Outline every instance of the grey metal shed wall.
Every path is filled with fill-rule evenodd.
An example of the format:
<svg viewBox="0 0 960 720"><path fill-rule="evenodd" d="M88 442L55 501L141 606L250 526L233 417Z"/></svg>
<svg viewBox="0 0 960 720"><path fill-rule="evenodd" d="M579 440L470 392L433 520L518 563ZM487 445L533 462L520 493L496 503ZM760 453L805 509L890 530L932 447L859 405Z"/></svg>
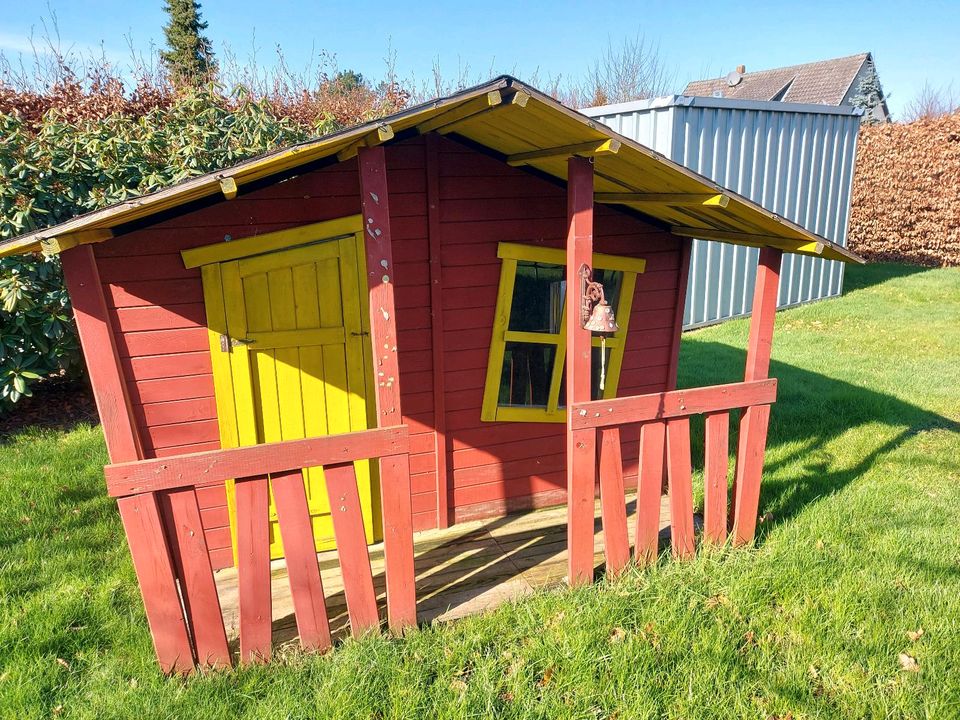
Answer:
<svg viewBox="0 0 960 720"><path fill-rule="evenodd" d="M670 97L588 109L582 112L635 140L835 242L845 246L860 111L854 109L772 102L750 102L711 98ZM695 239L692 250L690 278L683 326L691 328L750 313L758 249ZM787 253L782 264L779 307L785 307L841 294L843 263Z"/></svg>

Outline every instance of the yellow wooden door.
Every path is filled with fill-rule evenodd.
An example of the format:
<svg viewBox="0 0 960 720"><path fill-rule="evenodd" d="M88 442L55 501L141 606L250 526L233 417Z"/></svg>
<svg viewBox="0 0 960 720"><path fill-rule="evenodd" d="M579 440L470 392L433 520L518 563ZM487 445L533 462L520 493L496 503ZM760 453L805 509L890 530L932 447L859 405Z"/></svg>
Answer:
<svg viewBox="0 0 960 720"><path fill-rule="evenodd" d="M368 429L375 414L369 376L369 354L365 296L360 289L364 278L362 264L362 234L356 233L203 266L222 438L225 445L250 445ZM318 551L335 546L322 468L304 469L305 485ZM375 469L371 461L355 463L368 543L375 541ZM283 547L272 496L270 503L271 558L283 557ZM227 492L232 534L235 542L235 510L233 488L229 482ZM224 432L224 418L232 408L236 424ZM217 324L225 329L218 336Z"/></svg>

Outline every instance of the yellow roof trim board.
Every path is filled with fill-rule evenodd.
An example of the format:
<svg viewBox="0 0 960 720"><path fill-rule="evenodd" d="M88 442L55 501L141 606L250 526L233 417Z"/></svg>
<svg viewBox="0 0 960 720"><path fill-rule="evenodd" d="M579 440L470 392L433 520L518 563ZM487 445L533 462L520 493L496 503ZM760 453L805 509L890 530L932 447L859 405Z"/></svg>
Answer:
<svg viewBox="0 0 960 720"><path fill-rule="evenodd" d="M71 236L83 233L83 243L108 238L112 229L213 196L229 197L251 183L333 156L351 157L360 146L394 142L418 132L451 132L499 156L565 182L568 154L589 154L594 161L596 202L625 206L655 220L678 235L718 239L737 244L777 247L786 251L851 262L864 262L859 256L771 212L597 122L566 107L545 94L507 75L487 83L359 126L249 159L232 167L185 180L173 186L73 218L61 224L0 242L0 257L41 250L44 239L60 238L65 249Z"/></svg>

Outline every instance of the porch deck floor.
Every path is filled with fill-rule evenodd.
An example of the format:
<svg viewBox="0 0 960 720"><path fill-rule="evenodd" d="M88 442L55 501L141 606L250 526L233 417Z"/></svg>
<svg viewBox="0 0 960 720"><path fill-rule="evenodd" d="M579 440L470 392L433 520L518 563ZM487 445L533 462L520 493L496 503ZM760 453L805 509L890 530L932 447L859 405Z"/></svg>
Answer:
<svg viewBox="0 0 960 720"><path fill-rule="evenodd" d="M492 519L464 522L445 529L420 532L414 536L418 622L447 621L487 610L509 600L529 595L537 589L562 584L566 575L566 505ZM318 554L330 626L335 638L343 637L349 631L342 582L336 550ZM272 562L273 638L277 646L295 640L297 635L292 599L284 560ZM238 637L239 627L237 568L227 568L216 572L216 581L228 637L232 641ZM369 547L371 563L381 616L385 616L383 545L378 543ZM594 541L595 569L603 565L603 539L597 502ZM669 533L669 506L665 495L661 500L660 518L661 546ZM628 524L631 548L635 532L635 495L627 495Z"/></svg>

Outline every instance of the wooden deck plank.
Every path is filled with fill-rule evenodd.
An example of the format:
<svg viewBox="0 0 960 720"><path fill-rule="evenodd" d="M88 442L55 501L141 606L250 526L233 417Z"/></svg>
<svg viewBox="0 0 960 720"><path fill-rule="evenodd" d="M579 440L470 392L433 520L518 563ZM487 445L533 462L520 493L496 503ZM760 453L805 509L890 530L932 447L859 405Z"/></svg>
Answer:
<svg viewBox="0 0 960 720"><path fill-rule="evenodd" d="M470 521L444 529L424 531L415 535L415 563L418 622L446 621L489 610L505 602L526 596L539 589L563 584L567 573L566 507L559 507L481 521ZM343 638L349 631L348 616L336 550L317 554L329 618L330 633L336 639ZM281 644L297 640L293 603L284 559L272 562L273 595L272 602L274 643ZM237 575L235 567L217 571L216 577L228 638L236 640L239 625ZM384 616L385 590L383 546L379 543L370 546L369 553L375 593L381 620ZM604 564L603 534L598 514L594 529L594 569ZM635 538L636 496L631 493L626 495L629 539L632 546ZM660 531L670 527L669 501L665 495L661 500Z"/></svg>

